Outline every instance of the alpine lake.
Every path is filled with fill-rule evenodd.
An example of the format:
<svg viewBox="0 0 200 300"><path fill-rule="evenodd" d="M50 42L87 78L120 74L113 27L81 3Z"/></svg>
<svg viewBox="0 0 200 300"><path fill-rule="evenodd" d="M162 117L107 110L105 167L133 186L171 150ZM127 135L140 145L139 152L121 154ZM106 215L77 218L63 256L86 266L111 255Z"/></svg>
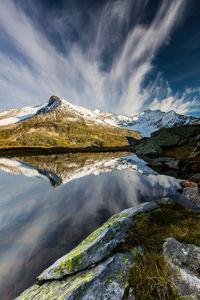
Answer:
<svg viewBox="0 0 200 300"><path fill-rule="evenodd" d="M191 208L191 204L178 192L180 180L172 177L158 174L148 167L145 162L132 153L117 152L115 153L84 153L43 155L35 156L7 157L0 158L0 189L1 193L0 202L0 299L8 300L13 299L36 281L36 277L56 260L68 252L73 248L93 231L104 223L111 216L127 208L136 206L145 202L156 201L164 197L170 197Z"/></svg>

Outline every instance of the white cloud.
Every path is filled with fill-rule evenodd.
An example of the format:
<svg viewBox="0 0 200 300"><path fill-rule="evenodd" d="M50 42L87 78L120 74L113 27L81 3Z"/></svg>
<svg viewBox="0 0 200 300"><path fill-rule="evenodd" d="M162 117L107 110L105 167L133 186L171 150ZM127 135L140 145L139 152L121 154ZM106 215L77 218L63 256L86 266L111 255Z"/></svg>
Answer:
<svg viewBox="0 0 200 300"><path fill-rule="evenodd" d="M155 88L156 81L146 88L142 88L145 77L153 68L153 60L161 46L166 44L175 25L180 21L186 4L186 0L165 0L157 11L153 20L149 26L141 25L138 18L143 14L148 1L130 0L125 1L119 0L109 2L98 12L94 15L90 14L91 26L89 32L81 37L80 41L72 43L70 39L66 40L67 25L74 26L76 30L81 30L81 23L78 18L78 11L75 24L73 17L65 11L65 14L59 17L50 16L53 25L66 49L61 53L26 15L20 8L16 7L14 0L0 1L1 6L0 15L0 30L6 34L7 40L12 46L12 48L20 54L23 60L19 60L4 52L0 53L0 94L1 108L5 108L11 105L23 106L45 102L51 94L56 94L67 99L73 103L91 108L99 108L110 111L132 114L144 109L148 102L152 92ZM191 105L184 98L173 100L169 97L161 101L155 99L150 107L161 107L166 108L168 104L178 107L177 100L181 104L178 110L187 111ZM113 46L119 50L113 54L113 61L110 69L105 71L102 67L101 57L106 48L112 50ZM132 8L136 24L125 39L123 38L124 32L127 32L129 18ZM86 46L89 40L89 47Z"/></svg>
<svg viewBox="0 0 200 300"><path fill-rule="evenodd" d="M171 90L169 89L166 97L159 100L156 98L152 101L150 105L150 109L154 110L155 109L159 109L166 112L172 110L176 111L177 113L184 114L188 114L186 113L190 111L190 113L197 104L198 106L199 101L195 95L200 92L200 88L192 89L189 88L185 90L185 92L180 96L178 93L174 95L173 96Z"/></svg>

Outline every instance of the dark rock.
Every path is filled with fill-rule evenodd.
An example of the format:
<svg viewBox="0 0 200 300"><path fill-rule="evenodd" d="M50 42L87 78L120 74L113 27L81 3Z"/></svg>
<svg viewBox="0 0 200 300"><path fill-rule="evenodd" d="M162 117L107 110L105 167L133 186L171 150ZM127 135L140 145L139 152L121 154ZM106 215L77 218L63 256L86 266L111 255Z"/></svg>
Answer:
<svg viewBox="0 0 200 300"><path fill-rule="evenodd" d="M163 154L162 150L158 144L153 141L149 140L146 141L141 143L140 143L136 146L135 151L136 149L136 154L142 155L146 155L150 157L157 157L162 155Z"/></svg>

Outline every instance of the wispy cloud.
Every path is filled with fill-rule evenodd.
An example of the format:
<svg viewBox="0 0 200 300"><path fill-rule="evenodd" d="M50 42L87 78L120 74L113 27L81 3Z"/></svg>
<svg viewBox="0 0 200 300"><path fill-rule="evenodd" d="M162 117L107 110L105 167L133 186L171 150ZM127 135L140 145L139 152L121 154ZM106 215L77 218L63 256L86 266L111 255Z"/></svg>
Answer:
<svg viewBox="0 0 200 300"><path fill-rule="evenodd" d="M180 95L180 93L175 93L177 94L173 95L171 90L169 87L168 90L166 97L163 97L160 101L158 98L154 98L154 99L150 104L150 108L153 109L159 109L162 111L168 111L173 110L177 112L178 113L185 114L188 112L192 113L191 112L195 111L196 106L199 106L199 100L196 94L200 94L200 88L189 88L185 90L185 92Z"/></svg>
<svg viewBox="0 0 200 300"><path fill-rule="evenodd" d="M158 81L153 82L145 88L143 86L144 80L149 72L153 70L153 61L158 51L168 40L173 29L182 18L186 4L186 0L166 0L162 2L150 24L145 25L140 22L139 16L143 15L148 1L130 0L124 1L120 0L110 1L95 14L87 12L90 24L88 31L83 31L83 35L73 41L67 37L69 27L80 33L82 29L78 11L75 17L66 10L61 16L50 16L52 26L62 42L64 50L60 51L47 37L40 29L13 0L1 1L0 20L0 30L13 51L0 53L0 95L1 107L5 109L9 105L31 105L45 102L51 94L57 94L73 103L91 108L97 107L104 110L131 114L143 110L148 104L153 108L160 108L166 110L170 107L182 112L187 112L194 103L186 100L187 92L179 98L171 94L163 99L157 92L157 98L152 99L152 94ZM132 16L136 23L130 31L129 27L129 21ZM15 51L19 56L9 54ZM106 52L107 58L102 58ZM134 16L129 13L134 11ZM32 5L36 5L33 0Z"/></svg>

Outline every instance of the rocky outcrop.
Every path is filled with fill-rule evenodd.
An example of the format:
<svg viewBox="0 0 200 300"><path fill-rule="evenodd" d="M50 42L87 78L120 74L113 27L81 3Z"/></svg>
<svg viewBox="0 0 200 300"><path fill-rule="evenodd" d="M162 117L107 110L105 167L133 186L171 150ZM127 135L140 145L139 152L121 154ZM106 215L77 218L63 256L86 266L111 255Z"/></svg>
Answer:
<svg viewBox="0 0 200 300"><path fill-rule="evenodd" d="M179 295L184 297L184 299L200 299L200 248L195 246L196 245L180 243L173 238L167 238L163 246L163 254L166 261L170 268L171 272L171 282L174 288L177 289Z"/></svg>
<svg viewBox="0 0 200 300"><path fill-rule="evenodd" d="M79 245L69 253L58 260L38 277L38 282L28 289L17 298L19 300L32 299L36 300L45 299L114 299L118 300L123 298L125 288L128 284L129 269L135 258L138 254L142 254L142 249L139 245L135 247L129 252L126 251L122 253L113 251L117 246L125 241L129 229L132 224L135 217L140 214L157 208L159 204L153 203L147 203L138 207L127 209L109 219L105 224L95 231Z"/></svg>
<svg viewBox="0 0 200 300"><path fill-rule="evenodd" d="M58 260L51 266L42 273L38 278L39 281L49 280L56 279L60 279L65 276L76 272L81 271L99 262L110 254L112 250L116 248L119 244L125 241L127 233L133 221L133 218L139 214L149 211L157 207L157 203L146 203L145 205L134 208L131 208L123 211L119 214L117 214L112 217L103 225L86 238L83 242L70 252Z"/></svg>
<svg viewBox="0 0 200 300"><path fill-rule="evenodd" d="M41 285L36 284L34 285L23 293L16 299L18 300L35 299L33 300L50 299L68 300L77 299L89 300L104 299L110 299L117 300L122 299L124 294L124 290L127 284L129 273L129 269L131 264L133 260L134 255L129 253L119 253L114 255L98 265L86 270L73 275L61 280L48 281Z"/></svg>
<svg viewBox="0 0 200 300"><path fill-rule="evenodd" d="M144 139L138 143L135 147L136 154L146 161L147 161L149 166L160 173L164 174L171 175L178 178L187 179L199 172L200 168L200 150L199 146L200 142L200 125L196 124L197 125L187 125L178 127L162 129L152 133L151 137L148 139Z"/></svg>
<svg viewBox="0 0 200 300"><path fill-rule="evenodd" d="M127 299L134 299L137 295L137 291L133 289L134 284L130 283L133 278L134 267L138 264L139 256L145 263L146 246L138 239L134 240L136 225L139 221L147 222L148 217L162 211L164 212L167 207L173 210L174 204L169 198L162 199L157 203L146 203L138 207L127 209L113 216L103 225L95 231L72 251L58 260L38 277L38 282L22 293L16 300L27 300L54 299L64 300L81 299L85 300L90 299L110 299L114 300ZM187 299L199 299L200 289L200 280L199 276L200 264L200 248L192 245L181 244L172 238L168 238L164 244L162 254L162 244L164 239L162 239L160 251L160 255L163 261L163 254L169 268L169 277L174 290L178 290L179 294ZM171 286L169 280L167 285ZM156 222L155 218L152 222ZM196 298L192 298L195 294ZM144 237L141 236L141 241Z"/></svg>

